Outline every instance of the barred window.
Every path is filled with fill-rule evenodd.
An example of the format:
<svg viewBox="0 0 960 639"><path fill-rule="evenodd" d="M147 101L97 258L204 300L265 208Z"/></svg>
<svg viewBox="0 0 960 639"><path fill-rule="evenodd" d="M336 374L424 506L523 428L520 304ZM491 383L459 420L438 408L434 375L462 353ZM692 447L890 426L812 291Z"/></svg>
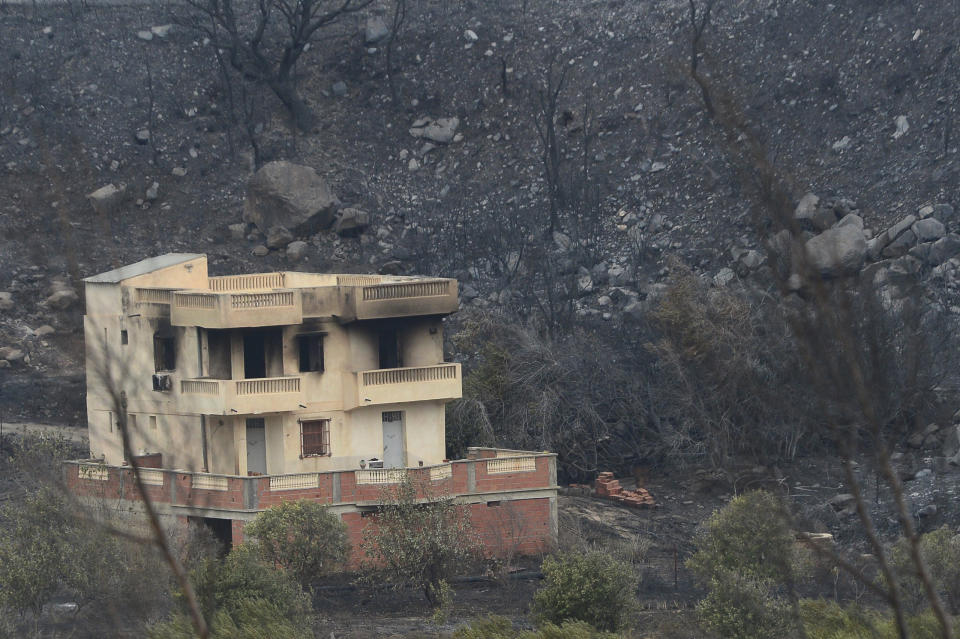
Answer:
<svg viewBox="0 0 960 639"><path fill-rule="evenodd" d="M323 335L322 333L298 335L299 349L299 368L300 372L324 372Z"/></svg>
<svg viewBox="0 0 960 639"><path fill-rule="evenodd" d="M317 420L301 421L301 457L316 456L325 456L330 455L330 432L329 427L330 423L329 419Z"/></svg>

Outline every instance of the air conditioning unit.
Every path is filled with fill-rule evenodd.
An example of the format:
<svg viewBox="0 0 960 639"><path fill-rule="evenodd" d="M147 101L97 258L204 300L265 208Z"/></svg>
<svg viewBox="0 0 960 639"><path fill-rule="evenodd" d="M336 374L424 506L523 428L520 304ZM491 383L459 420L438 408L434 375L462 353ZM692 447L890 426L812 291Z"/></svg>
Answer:
<svg viewBox="0 0 960 639"><path fill-rule="evenodd" d="M154 391L172 391L172 379L170 375L164 374L154 374L152 377L152 385Z"/></svg>

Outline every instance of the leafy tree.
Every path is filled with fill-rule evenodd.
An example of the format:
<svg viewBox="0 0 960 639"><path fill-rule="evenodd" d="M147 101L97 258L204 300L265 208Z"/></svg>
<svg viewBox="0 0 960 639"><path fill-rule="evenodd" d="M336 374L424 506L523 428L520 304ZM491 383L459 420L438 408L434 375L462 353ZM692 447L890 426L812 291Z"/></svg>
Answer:
<svg viewBox="0 0 960 639"><path fill-rule="evenodd" d="M569 620L581 620L600 630L615 631L628 625L631 613L635 605L635 593L638 580L629 566L606 553L596 551L584 554L566 553L546 558L543 563L544 585L535 595L533 607L536 617L542 622L560 623Z"/></svg>
<svg viewBox="0 0 960 639"><path fill-rule="evenodd" d="M325 506L305 499L281 503L261 513L246 527L245 532L256 539L254 547L266 561L283 567L305 588L316 578L332 572L341 567L346 560L349 549L345 524Z"/></svg>
<svg viewBox="0 0 960 639"><path fill-rule="evenodd" d="M695 541L697 550L687 563L694 574L710 591L697 607L701 621L706 627L722 636L737 639L777 637L788 631L798 614L798 600L794 587L804 565L804 558L795 541L782 506L772 494L761 491L753 491L739 496L709 518ZM794 614L787 602L776 596L775 590L785 585Z"/></svg>
<svg viewBox="0 0 960 639"><path fill-rule="evenodd" d="M191 573L191 580L205 618L214 620L218 614L225 614L235 620L242 616L250 601L260 599L270 602L285 619L306 619L309 615L309 599L297 584L285 571L277 569L263 561L248 545L235 547L223 560L208 559Z"/></svg>
<svg viewBox="0 0 960 639"><path fill-rule="evenodd" d="M919 543L920 552L929 569L934 586L952 614L960 614L960 535L956 535L947 525L922 536ZM891 554L891 564L897 576L904 601L913 611L920 611L929 603L921 583L906 540L901 539Z"/></svg>
<svg viewBox="0 0 960 639"><path fill-rule="evenodd" d="M408 476L392 489L385 490L381 498L382 510L364 529L361 547L365 553L368 572L397 585L410 585L421 589L429 602L434 605L439 604L445 592L449 592L446 580L474 562L478 556L480 546L465 507L457 504L451 496L432 494L429 484L418 482Z"/></svg>

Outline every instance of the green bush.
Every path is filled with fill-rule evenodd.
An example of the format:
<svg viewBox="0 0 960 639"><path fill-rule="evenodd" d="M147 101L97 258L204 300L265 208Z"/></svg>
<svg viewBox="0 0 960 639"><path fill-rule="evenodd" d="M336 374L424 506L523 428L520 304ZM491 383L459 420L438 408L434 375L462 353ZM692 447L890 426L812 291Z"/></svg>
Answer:
<svg viewBox="0 0 960 639"><path fill-rule="evenodd" d="M508 619L498 616L492 616L488 618L476 621L468 626L459 629L453 634L454 639L616 639L616 634L599 631L584 621L566 621L559 625L547 622L535 631L516 630Z"/></svg>
<svg viewBox="0 0 960 639"><path fill-rule="evenodd" d="M254 546L264 560L283 567L304 587L308 587L314 579L339 569L346 561L349 549L346 526L337 515L331 514L326 506L305 500L280 503L259 514L245 529L245 533L255 538Z"/></svg>
<svg viewBox="0 0 960 639"><path fill-rule="evenodd" d="M600 630L615 631L627 626L635 604L635 593L638 580L629 566L602 552L584 553L563 553L546 558L543 563L544 585L535 594L533 607L535 615L540 622L560 623L570 620L581 620Z"/></svg>
<svg viewBox="0 0 960 639"><path fill-rule="evenodd" d="M279 607L268 601L261 599L243 599L233 612L220 611L212 618L210 639L312 639L314 636L311 630L303 624L286 617ZM170 620L156 625L148 633L149 639L195 639L196 635L191 619L183 613L179 613Z"/></svg>
<svg viewBox="0 0 960 639"><path fill-rule="evenodd" d="M703 627L726 639L773 639L789 635L792 626L789 608L778 598L771 595L772 585L769 581L752 578L725 570L712 578L709 584L709 592L697 605L697 617Z"/></svg>
<svg viewBox="0 0 960 639"><path fill-rule="evenodd" d="M866 610L854 605L843 607L833 601L817 600L802 600L800 604L801 618L807 639L899 639L899 632L893 619L888 614L886 617L875 611ZM907 618L909 636L914 639L940 639L942 635L939 624L935 616L929 612Z"/></svg>
<svg viewBox="0 0 960 639"><path fill-rule="evenodd" d="M929 571L934 585L941 598L951 614L960 614L960 535L956 535L949 527L945 526L937 530L923 535L920 540L920 552ZM930 605L910 554L908 542L903 538L895 546L891 555L891 564L897 576L904 602L915 613Z"/></svg>
<svg viewBox="0 0 960 639"><path fill-rule="evenodd" d="M737 639L776 637L788 631L797 621L791 618L789 606L776 594L781 586L793 587L805 567L805 556L796 544L784 509L772 494L756 490L737 497L710 517L694 541L697 550L686 563L698 580L709 589L708 595L698 604L698 617L704 626L722 636Z"/></svg>
<svg viewBox="0 0 960 639"><path fill-rule="evenodd" d="M251 601L260 600L268 601L282 618L303 623L305 628L310 615L309 599L285 570L279 570L261 560L257 553L247 546L237 546L222 560L207 560L191 573L191 581L204 617L209 620L214 620L214 627L218 621L229 618L237 623L251 613Z"/></svg>
<svg viewBox="0 0 960 639"><path fill-rule="evenodd" d="M745 576L760 579L770 579L780 583L790 580L802 572L805 558L796 543L783 507L772 494L762 491L752 491L736 497L709 518L695 541L696 551L686 564L703 583L724 572L737 572Z"/></svg>
<svg viewBox="0 0 960 639"><path fill-rule="evenodd" d="M465 507L456 503L449 495L431 495L429 484L420 484L408 477L399 484L383 492L381 496L382 510L363 531L362 548L366 556L365 572L370 579L420 588L429 602L434 605L450 603L443 601L450 592L445 585L448 578L471 567L479 555L480 547ZM425 496L426 500L421 502L417 494Z"/></svg>

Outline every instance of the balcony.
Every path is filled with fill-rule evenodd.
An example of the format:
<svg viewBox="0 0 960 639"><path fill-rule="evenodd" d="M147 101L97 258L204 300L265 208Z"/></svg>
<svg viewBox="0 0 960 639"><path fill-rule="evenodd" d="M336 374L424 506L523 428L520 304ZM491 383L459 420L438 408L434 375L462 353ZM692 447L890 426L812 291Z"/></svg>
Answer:
<svg viewBox="0 0 960 639"><path fill-rule="evenodd" d="M228 292L200 292L196 291L176 292L172 293L171 314L171 324L178 326L197 326L216 329L247 327L290 325L302 323L302 310L300 291L288 290L275 290L277 291L232 293Z"/></svg>
<svg viewBox="0 0 960 639"><path fill-rule="evenodd" d="M419 367L369 370L355 373L356 395L346 401L346 410L356 407L399 403L416 401L449 400L460 398L462 394L461 375L461 365L456 363Z"/></svg>
<svg viewBox="0 0 960 639"><path fill-rule="evenodd" d="M432 279L371 283L359 279L346 285L351 287L345 291L342 298L341 321L361 320L430 315L445 315L457 311L459 307L457 281L453 279Z"/></svg>
<svg viewBox="0 0 960 639"><path fill-rule="evenodd" d="M257 414L292 411L298 410L304 399L300 376L236 380L199 379L187 379L180 382L180 407L188 412L200 414Z"/></svg>

